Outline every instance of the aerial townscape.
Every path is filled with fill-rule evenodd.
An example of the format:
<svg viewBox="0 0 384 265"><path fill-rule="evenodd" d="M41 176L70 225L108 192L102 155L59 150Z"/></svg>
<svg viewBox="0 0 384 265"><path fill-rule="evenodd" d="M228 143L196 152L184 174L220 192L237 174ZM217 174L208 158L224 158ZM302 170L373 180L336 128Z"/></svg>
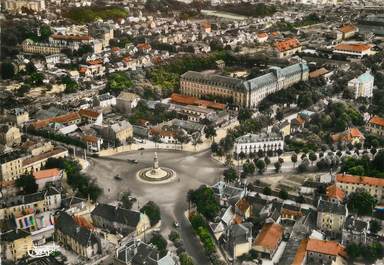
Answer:
<svg viewBox="0 0 384 265"><path fill-rule="evenodd" d="M0 265L354 265L384 265L384 0L0 0L0 74Z"/></svg>

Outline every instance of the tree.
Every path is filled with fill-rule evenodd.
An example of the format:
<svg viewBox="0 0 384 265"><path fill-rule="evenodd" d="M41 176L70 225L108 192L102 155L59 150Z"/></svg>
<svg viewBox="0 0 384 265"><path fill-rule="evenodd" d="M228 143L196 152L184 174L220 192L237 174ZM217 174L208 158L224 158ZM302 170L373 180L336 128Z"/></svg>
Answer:
<svg viewBox="0 0 384 265"><path fill-rule="evenodd" d="M19 178L17 179L15 184L16 184L17 187L22 189L24 194L29 194L37 192L38 188L38 186L36 183L35 179L32 175L28 174L29 175L23 175Z"/></svg>
<svg viewBox="0 0 384 265"><path fill-rule="evenodd" d="M154 245L158 249L160 253L160 257L164 257L167 253L167 240L159 233L154 233L150 241L150 243Z"/></svg>
<svg viewBox="0 0 384 265"><path fill-rule="evenodd" d="M269 186L265 186L263 189L263 194L266 195L270 196L272 193L272 191L270 187Z"/></svg>
<svg viewBox="0 0 384 265"><path fill-rule="evenodd" d="M213 142L214 140L214 139L217 135L217 133L214 127L210 125L211 126L206 126L204 130L205 136L206 138L211 139L212 139Z"/></svg>
<svg viewBox="0 0 384 265"><path fill-rule="evenodd" d="M375 156L372 162L372 164L376 169L380 171L384 171L384 150L380 150Z"/></svg>
<svg viewBox="0 0 384 265"><path fill-rule="evenodd" d="M132 87L133 83L129 78L126 73L120 72L116 72L114 73L113 73L109 76L108 77L106 89L109 92L116 94L125 89Z"/></svg>
<svg viewBox="0 0 384 265"><path fill-rule="evenodd" d="M349 211L350 211L357 214L361 216L372 215L372 212L376 204L376 201L374 197L370 195L367 191L363 190L364 191L358 191L351 193L348 197L348 203L347 203Z"/></svg>
<svg viewBox="0 0 384 265"><path fill-rule="evenodd" d="M260 158L264 157L264 151L261 149L259 149L257 153L257 156Z"/></svg>
<svg viewBox="0 0 384 265"><path fill-rule="evenodd" d="M375 156L376 152L377 154L377 149L373 147L370 149L370 153L373 155L371 156Z"/></svg>
<svg viewBox="0 0 384 265"><path fill-rule="evenodd" d="M133 203L137 200L131 197L131 193L129 190L128 192L124 192L121 197L120 199L121 205L122 203L122 208L129 209L131 209L133 204Z"/></svg>
<svg viewBox="0 0 384 265"><path fill-rule="evenodd" d="M276 152L278 153L276 154L280 157L283 153L283 150L279 148Z"/></svg>
<svg viewBox="0 0 384 265"><path fill-rule="evenodd" d="M296 199L296 202L299 203L304 203L305 201L305 200L304 196L300 194Z"/></svg>
<svg viewBox="0 0 384 265"><path fill-rule="evenodd" d="M170 241L175 242L175 241L180 239L180 237L179 233L175 231L171 231L168 237Z"/></svg>
<svg viewBox="0 0 384 265"><path fill-rule="evenodd" d="M308 165L305 163L301 163L298 167L297 169L298 173L303 173L307 171L308 169Z"/></svg>
<svg viewBox="0 0 384 265"><path fill-rule="evenodd" d="M1 78L4 79L10 79L14 78L15 74L15 68L13 64L12 63L4 62L1 65Z"/></svg>
<svg viewBox="0 0 384 265"><path fill-rule="evenodd" d="M253 114L251 110L247 108L241 108L239 111L238 115L238 119L240 122L243 121L247 120L252 118L252 114Z"/></svg>
<svg viewBox="0 0 384 265"><path fill-rule="evenodd" d="M370 221L370 226L369 224L370 229L369 229L371 233L376 234L381 230L381 226L380 222L377 222L379 221L373 219L373 220Z"/></svg>
<svg viewBox="0 0 384 265"><path fill-rule="evenodd" d="M276 174L277 173L280 171L282 165L281 164L279 161L276 161L274 164Z"/></svg>
<svg viewBox="0 0 384 265"><path fill-rule="evenodd" d="M270 165L271 161L269 157L265 157L264 160L264 161L266 165L266 166Z"/></svg>
<svg viewBox="0 0 384 265"><path fill-rule="evenodd" d="M189 256L188 255L186 252L184 252L180 254L179 257L180 261L180 265L194 265L192 258Z"/></svg>
<svg viewBox="0 0 384 265"><path fill-rule="evenodd" d="M273 150L269 150L268 149L267 154L268 157L272 157L273 155Z"/></svg>
<svg viewBox="0 0 384 265"><path fill-rule="evenodd" d="M152 201L148 201L140 210L140 212L145 213L149 218L151 226L153 226L159 222L161 218L160 213L160 209L158 205Z"/></svg>
<svg viewBox="0 0 384 265"><path fill-rule="evenodd" d="M283 189L279 191L279 197L284 200L288 199L288 192L285 190Z"/></svg>
<svg viewBox="0 0 384 265"><path fill-rule="evenodd" d="M317 160L317 157L316 153L312 152L309 153L309 158L311 161L311 165L313 165L313 162Z"/></svg>
<svg viewBox="0 0 384 265"><path fill-rule="evenodd" d="M254 174L255 170L255 166L252 162L248 161L246 161L243 165L243 171L245 176L251 175Z"/></svg>
<svg viewBox="0 0 384 265"><path fill-rule="evenodd" d="M220 209L219 203L216 199L213 191L212 188L204 185L203 185L191 193L191 201L196 205L197 209L197 211L207 218L207 219L212 220L216 217Z"/></svg>
<svg viewBox="0 0 384 265"><path fill-rule="evenodd" d="M266 168L266 164L263 160L259 159L260 160L257 160L255 165L258 170L260 174L263 174Z"/></svg>
<svg viewBox="0 0 384 265"><path fill-rule="evenodd" d="M233 182L237 180L238 178L238 176L236 170L233 168L231 167L229 168L223 171L225 172L223 173L225 182Z"/></svg>
<svg viewBox="0 0 384 265"><path fill-rule="evenodd" d="M291 160L294 165L294 168L298 160L297 154L295 152L293 155L292 153Z"/></svg>

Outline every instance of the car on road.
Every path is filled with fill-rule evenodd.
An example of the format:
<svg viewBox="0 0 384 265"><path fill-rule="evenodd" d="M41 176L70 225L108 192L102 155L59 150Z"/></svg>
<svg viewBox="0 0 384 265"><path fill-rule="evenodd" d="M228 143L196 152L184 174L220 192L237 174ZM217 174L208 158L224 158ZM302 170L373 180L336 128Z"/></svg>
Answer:
<svg viewBox="0 0 384 265"><path fill-rule="evenodd" d="M121 181L122 179L119 175L115 175L114 178L116 180L117 180Z"/></svg>
<svg viewBox="0 0 384 265"><path fill-rule="evenodd" d="M179 227L179 223L176 221L175 220L173 224L175 228L178 228Z"/></svg>
<svg viewBox="0 0 384 265"><path fill-rule="evenodd" d="M134 159L129 159L126 161L136 164L138 163L138 160Z"/></svg>
<svg viewBox="0 0 384 265"><path fill-rule="evenodd" d="M137 150L144 150L144 147L142 147Z"/></svg>

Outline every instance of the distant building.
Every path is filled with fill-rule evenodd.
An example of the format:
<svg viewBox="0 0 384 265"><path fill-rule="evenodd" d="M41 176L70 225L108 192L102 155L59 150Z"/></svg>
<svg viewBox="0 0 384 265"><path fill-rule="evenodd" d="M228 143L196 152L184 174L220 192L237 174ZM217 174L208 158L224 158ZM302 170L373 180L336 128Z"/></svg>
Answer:
<svg viewBox="0 0 384 265"><path fill-rule="evenodd" d="M95 97L94 101L94 105L97 106L104 108L116 105L116 97L112 96L110 93L106 93Z"/></svg>
<svg viewBox="0 0 384 265"><path fill-rule="evenodd" d="M64 176L65 172L64 171L57 168L52 168L54 169L48 169L42 170L35 172L32 174L35 180L39 190L41 190L45 188L47 183L51 183L53 184L57 182L60 182Z"/></svg>
<svg viewBox="0 0 384 265"><path fill-rule="evenodd" d="M4 10L12 12L18 12L26 10L31 10L36 12L40 12L45 10L46 9L45 0L6 0L3 2L3 6Z"/></svg>
<svg viewBox="0 0 384 265"><path fill-rule="evenodd" d="M21 142L21 135L20 130L16 127L11 126L7 124L0 124L0 144L2 144L10 147L16 144L20 144Z"/></svg>
<svg viewBox="0 0 384 265"><path fill-rule="evenodd" d="M358 33L359 29L355 26L350 24L346 24L339 28L338 30L341 34L342 41L353 37Z"/></svg>
<svg viewBox="0 0 384 265"><path fill-rule="evenodd" d="M240 79L217 75L208 74L199 72L189 71L180 76L180 90L183 95L195 97L199 98L205 96L210 95L222 98L232 99L235 104L245 107L251 108L255 108L260 101L270 94L289 87L301 81L309 80L308 79L309 70L306 64L301 64L301 63L282 68L276 67L272 68L270 73L245 81Z"/></svg>
<svg viewBox="0 0 384 265"><path fill-rule="evenodd" d="M353 79L348 82L348 88L354 91L355 99L362 97L367 98L371 98L373 95L374 80L374 76L369 72L365 72L365 73Z"/></svg>
<svg viewBox="0 0 384 265"><path fill-rule="evenodd" d="M103 113L95 110L89 109L82 109L78 112L80 116L82 121L88 124L102 125L103 121Z"/></svg>
<svg viewBox="0 0 384 265"><path fill-rule="evenodd" d="M335 46L333 53L339 55L343 55L349 57L361 58L365 56L368 56L373 54L372 50L372 45L361 43L342 43L340 44Z"/></svg>
<svg viewBox="0 0 384 265"><path fill-rule="evenodd" d="M12 110L7 114L7 116L8 120L18 126L19 126L29 121L29 115L27 111L21 108L16 108Z"/></svg>
<svg viewBox="0 0 384 265"><path fill-rule="evenodd" d="M355 216L351 215L346 219L346 221L342 230L342 242L344 245L348 245L353 243L358 245L362 244L363 245L371 244L378 241L375 240L378 240L374 237L375 236L370 234L369 227L369 222L363 220L357 219Z"/></svg>
<svg viewBox="0 0 384 265"><path fill-rule="evenodd" d="M372 177L360 176L356 176L342 173L336 175L336 186L344 191L348 195L353 192L359 189L364 190L369 193L379 202L383 201L384 179Z"/></svg>
<svg viewBox="0 0 384 265"><path fill-rule="evenodd" d="M359 20L358 25L359 23L359 29L360 33L372 33L376 35L384 35L384 15L379 13L377 14L370 14L363 18Z"/></svg>
<svg viewBox="0 0 384 265"><path fill-rule="evenodd" d="M268 34L264 32L261 32L256 34L256 39L258 43L263 43L267 41L268 39Z"/></svg>
<svg viewBox="0 0 384 265"><path fill-rule="evenodd" d="M275 46L275 50L277 57L282 58L288 57L293 55L302 50L302 47L299 41L295 38L289 38L284 40L278 41L276 41L274 45Z"/></svg>
<svg viewBox="0 0 384 265"><path fill-rule="evenodd" d="M26 40L22 42L21 47L23 52L27 53L36 54L47 55L60 53L63 48L67 47L63 45L59 45L44 43L36 43L30 39L26 39Z"/></svg>
<svg viewBox="0 0 384 265"><path fill-rule="evenodd" d="M138 102L140 101L140 97L137 95L133 93L127 92L121 92L117 98L116 99L116 108L122 113L128 113L137 106Z"/></svg>
<svg viewBox="0 0 384 265"><path fill-rule="evenodd" d="M375 134L379 136L384 136L384 118L377 116L375 116L370 119L365 128L366 128L367 131L373 134Z"/></svg>
<svg viewBox="0 0 384 265"><path fill-rule="evenodd" d="M363 144L365 140L365 138L361 131L357 128L348 128L348 129L344 131L339 133L331 134L331 140L335 143L347 143L355 144L359 143Z"/></svg>
<svg viewBox="0 0 384 265"><path fill-rule="evenodd" d="M337 203L320 199L318 205L317 227L323 231L332 234L340 234L344 223L346 218L348 214L348 210L344 205Z"/></svg>
<svg viewBox="0 0 384 265"><path fill-rule="evenodd" d="M114 33L113 26L107 23L101 22L96 22L94 23L89 25L88 30L90 35L95 38L98 39L100 39L104 48L107 47L109 47L109 44L110 40L114 38Z"/></svg>
<svg viewBox="0 0 384 265"><path fill-rule="evenodd" d="M247 154L252 153L256 153L260 150L265 152L270 151L276 152L278 150L284 150L284 139L282 135L278 133L260 133L258 134L247 134L235 139L235 153L238 154L243 153Z"/></svg>
<svg viewBox="0 0 384 265"><path fill-rule="evenodd" d="M30 233L23 230L13 230L2 233L1 242L1 256L3 260L10 260L15 262L23 258L28 256L28 251L32 250L33 244L32 238Z"/></svg>

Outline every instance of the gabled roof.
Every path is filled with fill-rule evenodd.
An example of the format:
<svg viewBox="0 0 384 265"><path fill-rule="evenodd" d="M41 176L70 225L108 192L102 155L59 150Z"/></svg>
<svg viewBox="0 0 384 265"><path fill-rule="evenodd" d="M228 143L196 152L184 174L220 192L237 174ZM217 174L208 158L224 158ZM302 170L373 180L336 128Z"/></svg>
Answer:
<svg viewBox="0 0 384 265"><path fill-rule="evenodd" d="M368 44L360 43L343 43L336 46L335 45L335 50L338 50L352 52L363 52L372 48L372 46Z"/></svg>
<svg viewBox="0 0 384 265"><path fill-rule="evenodd" d="M57 168L53 168L51 169L42 170L38 171L32 173L33 177L37 180L42 179L49 178L57 176L59 176L61 172L61 170Z"/></svg>
<svg viewBox="0 0 384 265"><path fill-rule="evenodd" d="M103 218L112 222L115 222L129 226L133 228L136 228L141 218L141 214L140 212L127 209L106 204L98 204L92 212L91 214Z"/></svg>
<svg viewBox="0 0 384 265"><path fill-rule="evenodd" d="M283 235L284 228L279 224L271 223L267 223L269 224L264 224L257 237L255 241L254 245L261 246L265 248L273 251L274 250L278 247L279 242Z"/></svg>
<svg viewBox="0 0 384 265"><path fill-rule="evenodd" d="M339 255L344 257L346 256L345 247L338 243L339 242L314 239L309 239L307 246L307 251L316 252L316 253L320 253L332 256L337 256Z"/></svg>
<svg viewBox="0 0 384 265"><path fill-rule="evenodd" d="M338 215L342 215L345 216L347 212L346 208L345 206L341 204L323 200L319 200L318 207L317 206L318 212L325 212L334 214Z"/></svg>
<svg viewBox="0 0 384 265"><path fill-rule="evenodd" d="M343 201L345 197L345 195L344 191L336 186L336 184L334 184L326 188L326 194L328 198L334 198L338 200L339 201Z"/></svg>
<svg viewBox="0 0 384 265"><path fill-rule="evenodd" d="M336 182L351 184L364 185L376 186L380 186L383 187L384 185L384 179L371 177L363 176L357 176L346 174L337 174L336 177Z"/></svg>
<svg viewBox="0 0 384 265"><path fill-rule="evenodd" d="M349 24L347 24L343 26L338 29L339 31L343 33L347 33L357 31L357 27L354 27L356 26Z"/></svg>
<svg viewBox="0 0 384 265"><path fill-rule="evenodd" d="M375 116L373 117L369 120L370 125L371 124L377 125L383 127L384 127L384 118L377 116Z"/></svg>
<svg viewBox="0 0 384 265"><path fill-rule="evenodd" d="M284 40L278 41L276 41L275 44L276 49L280 52L282 52L296 48L300 47L301 45L299 41L295 38L289 38Z"/></svg>
<svg viewBox="0 0 384 265"><path fill-rule="evenodd" d="M96 118L99 117L100 113L98 111L90 109L82 109L80 110L79 111L79 115L82 117Z"/></svg>

